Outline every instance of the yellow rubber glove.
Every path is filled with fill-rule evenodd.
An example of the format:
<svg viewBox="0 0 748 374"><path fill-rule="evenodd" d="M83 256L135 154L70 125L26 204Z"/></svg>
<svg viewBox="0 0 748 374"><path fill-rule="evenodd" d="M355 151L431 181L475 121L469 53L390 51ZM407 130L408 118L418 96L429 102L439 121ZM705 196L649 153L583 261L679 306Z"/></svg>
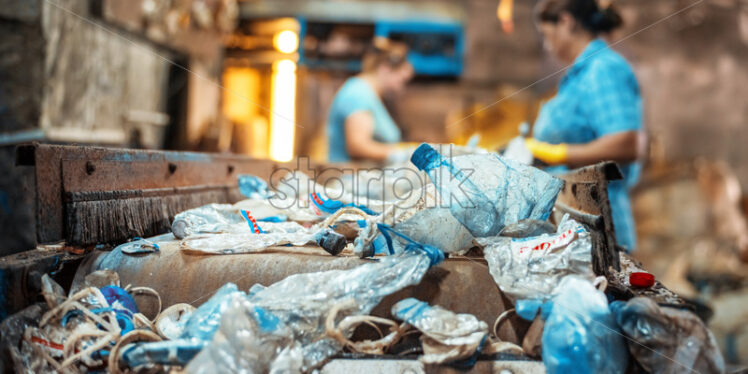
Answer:
<svg viewBox="0 0 748 374"><path fill-rule="evenodd" d="M532 138L526 138L525 144L534 157L550 165L555 165L564 163L567 159L568 155L568 145L563 143L558 145L542 142Z"/></svg>

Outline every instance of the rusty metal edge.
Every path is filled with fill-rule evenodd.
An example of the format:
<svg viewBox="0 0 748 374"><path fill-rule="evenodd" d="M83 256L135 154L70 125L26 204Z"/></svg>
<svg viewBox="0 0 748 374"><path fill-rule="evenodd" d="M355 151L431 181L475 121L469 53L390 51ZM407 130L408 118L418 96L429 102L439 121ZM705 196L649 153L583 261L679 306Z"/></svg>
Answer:
<svg viewBox="0 0 748 374"><path fill-rule="evenodd" d="M251 173L267 179L273 172L282 168L294 169L292 164L232 155L168 151L140 150L91 146L57 145L34 142L20 145L16 149L16 166L34 166L35 189L36 243L53 243L66 239L65 199L70 201L113 198L127 198L137 194L167 196L171 191L176 194L198 192L207 185L215 189L235 190L237 174ZM117 183L126 184L128 175L120 175L107 181L110 188L98 190L86 184L77 184L86 187L85 191L73 189L66 190L64 185L65 175L62 167L63 161L82 160L94 162L105 161L123 165L134 162L155 163L170 165L191 166L193 175L191 185L182 186L178 190L167 184L155 189L152 183L146 188L136 188L116 189ZM201 180L201 170L208 170L215 167L217 161L225 167L227 177L220 182ZM130 176L130 181L137 180L138 176L136 172ZM311 165L312 170L318 169L319 165ZM85 169L78 172L86 173ZM132 192L138 190L143 192Z"/></svg>

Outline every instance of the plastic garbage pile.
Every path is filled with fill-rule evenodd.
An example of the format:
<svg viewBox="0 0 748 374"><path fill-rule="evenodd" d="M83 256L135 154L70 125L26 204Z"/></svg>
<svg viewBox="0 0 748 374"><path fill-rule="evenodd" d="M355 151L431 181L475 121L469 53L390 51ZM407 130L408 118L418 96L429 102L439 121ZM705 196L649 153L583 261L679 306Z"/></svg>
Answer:
<svg viewBox="0 0 748 374"><path fill-rule="evenodd" d="M333 230L337 224L354 224L354 230L358 232L352 251L362 257L402 253L409 242L413 241L437 247L448 253L464 253L472 247L474 238L497 235L507 225L524 219L547 220L562 184L560 180L534 168L510 161L489 153L465 154L447 158L430 145L422 144L411 156L412 165L424 172L427 177L412 168L395 171L400 174L389 175L386 169L382 175L372 176L373 170L358 172L350 183L344 175L340 189L320 186L299 171L288 173L274 189L257 177L245 175L239 177L240 191L250 199L233 204L212 204L182 212L175 217L171 228L176 238L182 239L181 247L186 251L219 254L257 252L273 246L329 243L335 247L322 247L332 254L341 253L343 241ZM381 195L360 189L363 177L366 186L377 185L372 180L379 177L385 182L387 176L392 177L391 184L409 186L407 191L391 187L395 196L407 196L403 199L371 200L370 195ZM391 238L387 231L393 228L402 235ZM360 204L360 196L365 196L367 204ZM394 183L406 179L411 183ZM340 196L334 200L327 196ZM382 194L385 199L393 196Z"/></svg>
<svg viewBox="0 0 748 374"><path fill-rule="evenodd" d="M477 152L445 157L444 148L421 144L410 157L414 168L397 171L426 184L411 188L404 199L390 199L403 191L392 186L366 191L355 191L356 182L342 179L340 190L330 193L299 172L288 173L276 187L254 176L239 176L239 189L249 199L233 204L211 204L177 214L171 227L182 253L219 254L253 253L279 246L318 246L332 255L355 255L375 258L350 269L294 274L266 287L257 283L245 291L228 282L200 306L177 304L161 310L157 292L143 288L120 287L116 274L97 271L86 278L86 287L67 294L47 276L43 282L46 310L30 308L7 324L22 330L21 343L13 356L16 366L36 372L148 371L178 369L191 373L302 373L319 369L332 357L343 352L377 355L397 352L398 344L417 342L420 362L470 368L480 356L498 353L526 354L520 346L497 339L496 327L511 312L542 327L540 355L548 373L623 373L636 367L653 372L724 372L724 364L711 334L692 312L656 305L651 299L614 300L614 293L606 293L607 280L592 273L592 239L588 228L565 215L557 225L547 221L564 182L540 170L491 153ZM499 316L492 331L476 316L452 311L409 297L391 307L392 319L369 315L385 296L420 283L427 271L448 257L462 254L476 246L482 249L490 273L499 289L514 302L514 308ZM126 254L139 255L160 251L161 237L134 240L117 247ZM143 293L158 298L158 313L152 320L140 313L134 295ZM354 332L363 324L379 332L379 339L354 340ZM365 181L389 175L366 171Z"/></svg>
<svg viewBox="0 0 748 374"><path fill-rule="evenodd" d="M119 372L115 359L123 345L136 340L159 340L160 338L151 328L154 322L139 312L134 295L145 293L157 298L158 294L147 288L120 287L116 272L101 271L87 276L84 289L72 289L69 295L65 295L63 289L47 275L42 276L42 293L46 303L33 306L10 318L6 323L16 328L8 332L21 334L19 344L10 349L11 360L17 371L40 373L62 373L89 372L108 368L112 372Z"/></svg>
<svg viewBox="0 0 748 374"><path fill-rule="evenodd" d="M444 260L444 254L432 246L414 245L405 253L362 265L352 269L293 275L267 287L255 285L246 294L231 283L221 288L206 302L196 309L186 304L177 304L161 312L152 320L139 313L133 294L145 290L119 287L117 275L104 271L91 274L89 283L112 283L101 287L89 286L66 297L61 287L45 275L44 290L48 311L42 315L36 326L25 326L21 348L17 359L35 372L84 372L106 368L113 373L125 368L140 370L156 367L187 366L187 372L302 372L317 367L326 359L343 349L343 345L332 335L328 335L326 323L332 310L340 317L368 314L384 297L410 285L418 284L428 269Z"/></svg>
<svg viewBox="0 0 748 374"><path fill-rule="evenodd" d="M497 236L506 226L524 220L547 220L563 183L558 179L535 168L504 159L496 154L471 154L452 157L446 157L429 144L421 144L412 155L411 162L420 170L426 173L433 184L425 186L419 195L414 196L389 209L394 210L403 206L410 207L409 212L398 217L386 210L381 216L369 222L356 239L355 252L365 257L378 252L382 238L387 241L387 233L381 233L379 222L386 220L395 221L396 227L416 240L429 241L448 252L462 253L468 248L467 239ZM404 220L403 215L409 216Z"/></svg>
<svg viewBox="0 0 748 374"><path fill-rule="evenodd" d="M234 371L238 368L246 368L246 362L256 366L251 372L265 372L273 368L282 367L305 371L316 367L329 357L343 349L342 344L326 334L325 322L327 315L337 307L343 305L342 310L337 310L338 316L362 315L367 314L386 296L410 285L418 284L428 268L441 262L443 255L438 249L420 245L401 255L387 257L377 262L364 264L350 270L334 270L323 272L293 275L268 287L253 286L244 300L233 305L234 310L221 321L220 332L206 349L187 367L187 371L193 373L203 373L219 371ZM259 363L254 352L250 352L242 347L262 345L261 340L282 336L286 344L277 346L273 354L266 354ZM259 309L264 319L253 318L249 321L242 316L256 314ZM272 318L272 323L262 323Z"/></svg>

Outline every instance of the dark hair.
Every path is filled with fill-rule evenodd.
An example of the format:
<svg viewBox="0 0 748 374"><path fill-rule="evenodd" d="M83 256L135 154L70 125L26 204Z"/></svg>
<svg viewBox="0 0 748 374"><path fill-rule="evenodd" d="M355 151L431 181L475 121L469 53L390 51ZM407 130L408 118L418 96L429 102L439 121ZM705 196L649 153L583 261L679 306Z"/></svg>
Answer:
<svg viewBox="0 0 748 374"><path fill-rule="evenodd" d="M397 68L408 62L407 58L408 48L406 44L394 41L384 38L379 37L374 39L374 41L363 57L362 62L362 70L365 72L369 72L377 69L379 66L386 65L392 68Z"/></svg>
<svg viewBox="0 0 748 374"><path fill-rule="evenodd" d="M596 35L600 33L606 33L614 30L622 26L623 21L615 6L609 2L605 6L600 6L597 0L545 0L538 6L536 16L540 22L544 22L557 23L562 13L567 12L572 15L583 28Z"/></svg>

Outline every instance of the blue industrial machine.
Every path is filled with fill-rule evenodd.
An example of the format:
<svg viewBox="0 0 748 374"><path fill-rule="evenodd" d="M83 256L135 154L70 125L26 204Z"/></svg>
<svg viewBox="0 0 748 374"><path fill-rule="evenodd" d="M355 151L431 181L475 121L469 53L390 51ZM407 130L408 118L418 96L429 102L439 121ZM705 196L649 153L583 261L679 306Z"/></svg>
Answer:
<svg viewBox="0 0 748 374"><path fill-rule="evenodd" d="M383 37L403 42L409 46L408 57L417 75L437 77L455 77L461 74L463 67L463 57L465 52L464 31L463 25L459 22L418 20L376 20L372 22L317 21L305 18L297 18L300 25L300 34L299 63L313 69L343 70L353 72L360 70L361 58L374 37ZM349 47L344 51L337 51L327 46L343 38Z"/></svg>

